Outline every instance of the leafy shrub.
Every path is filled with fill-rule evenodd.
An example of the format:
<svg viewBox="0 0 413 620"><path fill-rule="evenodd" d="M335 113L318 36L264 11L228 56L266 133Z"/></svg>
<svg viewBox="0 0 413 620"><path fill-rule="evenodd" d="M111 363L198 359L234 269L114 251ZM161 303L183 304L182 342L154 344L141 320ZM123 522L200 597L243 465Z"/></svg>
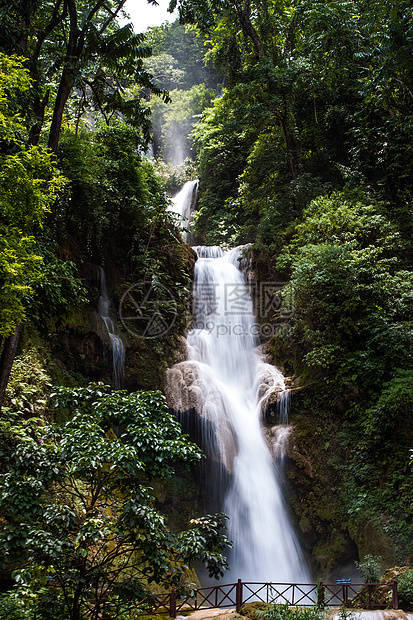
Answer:
<svg viewBox="0 0 413 620"><path fill-rule="evenodd" d="M406 610L413 610L413 569L405 573L400 576L398 582L399 607Z"/></svg>
<svg viewBox="0 0 413 620"><path fill-rule="evenodd" d="M366 583L378 583L382 572L381 563L382 558L378 556L367 554L362 562L355 562L355 565L358 570L360 570L362 576Z"/></svg>
<svg viewBox="0 0 413 620"><path fill-rule="evenodd" d="M31 611L25 608L23 602L16 597L13 592L8 592L0 594L0 620L32 620L34 617Z"/></svg>
<svg viewBox="0 0 413 620"><path fill-rule="evenodd" d="M144 478L167 478L172 476L177 462L187 467L199 461L201 454L197 446L188 441L174 417L168 413L164 396L159 392L137 392L129 395L124 391L110 391L109 385L92 384L84 388L59 388L53 395L55 409L69 410L71 417L64 425L44 423L31 435L27 434L9 458L1 476L0 507L3 526L0 532L0 561L20 568L13 573L20 601L33 601L38 620L78 620L84 618L99 619L104 601L110 617L124 620L126 612L145 596L147 583L155 582L166 588L186 586L186 568L199 558L206 564L211 576L222 575L227 562L221 551L229 541L221 533L226 515L206 516L191 520L189 529L174 535L168 528L165 518L153 509L153 498ZM122 438L111 431L113 427L123 428ZM106 592L110 592L110 601L105 601Z"/></svg>
<svg viewBox="0 0 413 620"><path fill-rule="evenodd" d="M315 607L302 608L294 607L290 607L288 603L283 604L269 604L262 608L258 608L254 609L250 616L252 620L320 620L324 619L325 615L323 611L318 609Z"/></svg>
<svg viewBox="0 0 413 620"><path fill-rule="evenodd" d="M47 352L35 346L25 350L25 351L15 359L7 387L5 403L14 411L20 412L20 414L43 414L52 383L52 380L45 367Z"/></svg>

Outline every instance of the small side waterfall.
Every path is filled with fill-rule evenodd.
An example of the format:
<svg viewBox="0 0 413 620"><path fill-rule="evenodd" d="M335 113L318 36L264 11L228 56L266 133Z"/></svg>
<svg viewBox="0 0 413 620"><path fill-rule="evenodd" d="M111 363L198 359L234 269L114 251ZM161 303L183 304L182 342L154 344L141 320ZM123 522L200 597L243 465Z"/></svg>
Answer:
<svg viewBox="0 0 413 620"><path fill-rule="evenodd" d="M113 363L113 383L115 388L119 388L122 387L124 373L125 357L125 351L123 343L120 337L117 333L116 322L110 317L110 302L107 291L106 278L103 268L99 267L99 273L100 295L98 302L98 312L104 323L111 342Z"/></svg>
<svg viewBox="0 0 413 620"><path fill-rule="evenodd" d="M291 393L289 389L287 389L280 393L277 402L278 416L280 423L286 425L288 424L289 412Z"/></svg>
<svg viewBox="0 0 413 620"><path fill-rule="evenodd" d="M199 258L195 265L193 303L193 328L187 337L188 361L177 364L166 373L167 391L171 407L178 411L200 416L207 435L209 455L216 464L213 470L214 480L209 489L217 495L224 497L222 508L229 517L229 536L235 545L228 558L232 580L240 578L245 581L278 582L308 582L309 578L300 548L290 523L280 488L280 466L289 430L286 421L289 393L285 388L283 375L274 367L265 363L257 351L258 333L251 297L240 267L243 247L225 251L216 247L195 248ZM275 393L280 394L280 427L274 435L272 456L263 435L260 415L266 404Z"/></svg>

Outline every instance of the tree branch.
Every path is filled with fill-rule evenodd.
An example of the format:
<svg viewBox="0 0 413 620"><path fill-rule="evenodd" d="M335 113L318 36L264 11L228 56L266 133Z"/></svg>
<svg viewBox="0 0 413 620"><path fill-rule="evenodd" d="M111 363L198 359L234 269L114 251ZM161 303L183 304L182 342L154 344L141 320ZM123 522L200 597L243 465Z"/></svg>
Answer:
<svg viewBox="0 0 413 620"><path fill-rule="evenodd" d="M47 37L67 16L67 9L66 2L63 8L63 10L59 17L59 11L61 4L62 0L58 0L53 10L52 17L48 24L42 31L38 33L37 38L37 43L31 58L32 62L37 62L40 54L41 48L44 42Z"/></svg>
<svg viewBox="0 0 413 620"><path fill-rule="evenodd" d="M118 5L114 12L109 7L105 7L108 11L110 14L110 16L106 21L101 28L99 32L101 34L105 31L108 26L117 16L119 12L123 7L126 2L126 0L121 0Z"/></svg>
<svg viewBox="0 0 413 620"><path fill-rule="evenodd" d="M250 8L250 0L243 0L243 6L241 7L240 0L233 0L241 25L243 31L245 36L249 38L252 42L257 53L259 58L263 58L265 55L263 43L259 37L257 32L254 27L251 21Z"/></svg>

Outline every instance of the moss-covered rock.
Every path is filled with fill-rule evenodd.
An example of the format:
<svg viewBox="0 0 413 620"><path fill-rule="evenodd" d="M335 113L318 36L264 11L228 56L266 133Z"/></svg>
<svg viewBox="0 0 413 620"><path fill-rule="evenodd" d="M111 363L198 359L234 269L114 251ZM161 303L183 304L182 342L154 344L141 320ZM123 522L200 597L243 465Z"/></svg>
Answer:
<svg viewBox="0 0 413 620"><path fill-rule="evenodd" d="M304 548L311 556L315 574L327 579L336 576L342 566L350 566L369 553L382 557L384 567L392 566L399 557L397 549L400 528L388 527L394 522L395 516L383 512L383 502L386 497L373 489L358 489L353 477L358 471L354 453L353 428L346 416L346 401L343 394L334 394L332 387L324 384L303 385L293 391L291 417L293 432L290 437L286 465L286 482L285 493L295 527ZM398 509L397 503L388 502L388 508L396 513ZM404 557L410 558L406 549ZM368 509L361 509L364 504Z"/></svg>
<svg viewBox="0 0 413 620"><path fill-rule="evenodd" d="M192 248L185 243L177 241L174 245L169 246L165 244L165 240L160 239L160 259L168 264L168 278L174 284L170 289L177 302L176 319L171 329L155 338L140 337L137 333L125 329L120 320L118 310L122 297L129 288L148 276L118 266L122 253L117 246L112 256L109 250L113 247L109 244L105 256L99 260L105 262L106 284L108 295L111 301L111 312L117 325L118 334L125 347L125 362L124 387L129 390L146 389L162 389L165 369L175 362L176 351L180 349L180 339L186 328L186 313L184 303L184 286L191 280L196 259L196 254ZM113 367L112 362L112 344L104 322L98 312L98 302L100 293L102 270L96 263L84 261L78 266L90 300L89 305L79 308L72 308L65 320L56 325L49 325L49 338L53 353L67 369L71 373L78 373L86 380L112 382Z"/></svg>
<svg viewBox="0 0 413 620"><path fill-rule="evenodd" d="M367 521L350 519L348 523L350 536L354 541L357 546L360 558L364 558L367 555L373 555L381 557L385 566L390 566L395 563L396 557L395 550L388 536L383 529L382 524L376 520L371 519Z"/></svg>
<svg viewBox="0 0 413 620"><path fill-rule="evenodd" d="M264 608L267 607L267 604L259 601L253 601L255 602L246 603L241 606L240 611L239 613L243 616L250 619L253 619L256 611Z"/></svg>
<svg viewBox="0 0 413 620"><path fill-rule="evenodd" d="M286 484L285 493L298 536L313 565L314 575L328 579L333 577L340 570L340 566L351 564L358 558L358 550L349 532L347 518L342 509L343 499L340 488L340 477L334 465L338 449L337 435L339 430L333 418L319 408L321 404L316 388L301 386L299 390L293 391L291 418L293 427L288 446L288 457L286 463Z"/></svg>

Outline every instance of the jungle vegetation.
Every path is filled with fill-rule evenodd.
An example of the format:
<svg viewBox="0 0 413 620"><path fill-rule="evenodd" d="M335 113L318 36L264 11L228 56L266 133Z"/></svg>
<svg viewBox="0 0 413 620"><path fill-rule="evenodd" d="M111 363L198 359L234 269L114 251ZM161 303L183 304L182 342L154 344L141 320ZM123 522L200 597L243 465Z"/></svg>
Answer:
<svg viewBox="0 0 413 620"><path fill-rule="evenodd" d="M293 408L297 453L307 457L289 468L292 514L318 574L326 574L339 564L372 553L383 556L383 564L411 564L413 555L412 476L409 451L413 445L412 299L413 103L413 18L409 1L322 0L171 0L170 9L178 8L180 21L141 33L119 23L123 0L12 0L0 6L0 380L2 476L0 507L3 547L2 576L18 580L13 596L1 600L6 618L97 618L107 588L119 619L151 580L165 587L181 583L192 560L191 545L217 575L224 564L220 516L193 523L193 530L173 531L158 512L150 480L170 478L174 466L183 467L201 459L198 449L181 435L159 392L162 373L185 329L185 303L191 263L190 252L182 245L166 192L195 171L201 183L196 229L199 242L229 245L253 242L253 263L258 279L288 282L282 295L295 304L286 328L266 343L275 363L300 382ZM139 280L178 291L179 319L168 338L143 345L128 339L130 375L124 392L101 386L102 353L85 317L96 305L98 286L92 269L103 265L109 276L111 296L117 303L123 291ZM182 145L179 159L193 158L185 170L171 168L178 134ZM152 139L157 162L144 158ZM283 312L266 317L277 324ZM137 434L148 438L136 446ZM151 559L143 566L142 553Z"/></svg>

